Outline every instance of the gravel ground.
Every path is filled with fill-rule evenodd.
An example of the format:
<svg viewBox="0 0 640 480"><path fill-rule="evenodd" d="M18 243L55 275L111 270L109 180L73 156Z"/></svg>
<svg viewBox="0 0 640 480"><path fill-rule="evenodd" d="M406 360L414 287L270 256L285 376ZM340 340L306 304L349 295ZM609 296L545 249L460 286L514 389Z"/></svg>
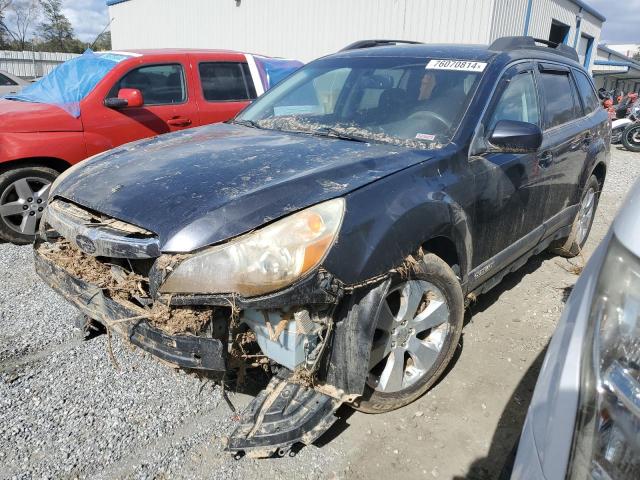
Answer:
<svg viewBox="0 0 640 480"><path fill-rule="evenodd" d="M416 478L494 478L517 438L546 346L576 277L567 271L568 261L545 255L537 257L471 306L463 336L463 345L445 379L414 404L386 415L351 414L349 410L318 446L306 447L294 458L234 461L222 451L222 438L234 429L233 415L216 386L165 366L140 351L132 351L116 338L112 341L117 367L108 356L106 335L83 342L69 322L77 315L74 309L39 281L33 270L30 248L1 244L0 249L0 427L0 478L379 478L386 475ZM640 155L614 148L612 162L585 255L589 255L605 233L626 192L640 173ZM232 394L232 402L240 409L251 399L248 395Z"/></svg>

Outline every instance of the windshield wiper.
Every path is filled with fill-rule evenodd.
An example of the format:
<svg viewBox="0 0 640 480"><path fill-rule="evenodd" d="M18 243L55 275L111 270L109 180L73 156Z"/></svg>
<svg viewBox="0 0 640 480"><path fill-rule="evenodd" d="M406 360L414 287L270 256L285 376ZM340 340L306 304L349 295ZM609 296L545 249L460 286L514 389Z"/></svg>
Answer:
<svg viewBox="0 0 640 480"><path fill-rule="evenodd" d="M345 140L359 142L364 143L368 143L371 141L365 137L358 136L349 134L342 131L333 127L323 127L313 131L313 135L317 135L331 137L340 139Z"/></svg>
<svg viewBox="0 0 640 480"><path fill-rule="evenodd" d="M256 121L243 119L232 119L226 123L239 125L254 128L258 128L258 129L262 128Z"/></svg>

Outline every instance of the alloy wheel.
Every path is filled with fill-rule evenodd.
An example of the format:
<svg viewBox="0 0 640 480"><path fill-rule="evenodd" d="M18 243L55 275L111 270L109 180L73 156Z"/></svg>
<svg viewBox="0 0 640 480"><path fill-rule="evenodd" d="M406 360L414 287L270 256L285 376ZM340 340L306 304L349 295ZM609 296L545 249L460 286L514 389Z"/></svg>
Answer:
<svg viewBox="0 0 640 480"><path fill-rule="evenodd" d="M595 210L595 206L596 194L594 188L591 187L586 193L581 203L577 221L578 221L576 235L576 243L581 246L583 243L590 228Z"/></svg>
<svg viewBox="0 0 640 480"><path fill-rule="evenodd" d="M0 216L5 224L14 231L23 235L35 235L38 222L42 215L47 202L51 185L50 181L46 179L37 177L26 177L19 179L8 185L3 192L0 192Z"/></svg>
<svg viewBox="0 0 640 480"><path fill-rule="evenodd" d="M389 291L380 309L369 365L370 371L366 383L376 391L386 393L399 392L412 386L427 374L436 362L441 352L449 330L449 307L441 290L431 283L423 280L409 280L398 285Z"/></svg>

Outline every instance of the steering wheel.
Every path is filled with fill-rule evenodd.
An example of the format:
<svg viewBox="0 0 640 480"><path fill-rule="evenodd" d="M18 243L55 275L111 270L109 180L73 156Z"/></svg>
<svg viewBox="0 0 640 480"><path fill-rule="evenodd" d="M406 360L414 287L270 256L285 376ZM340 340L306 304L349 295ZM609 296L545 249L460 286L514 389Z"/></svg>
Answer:
<svg viewBox="0 0 640 480"><path fill-rule="evenodd" d="M450 122L448 121L438 113L431 111L421 110L410 115L406 120L413 122L427 122L434 119L438 122L444 127L440 133L443 133L449 130L451 126Z"/></svg>

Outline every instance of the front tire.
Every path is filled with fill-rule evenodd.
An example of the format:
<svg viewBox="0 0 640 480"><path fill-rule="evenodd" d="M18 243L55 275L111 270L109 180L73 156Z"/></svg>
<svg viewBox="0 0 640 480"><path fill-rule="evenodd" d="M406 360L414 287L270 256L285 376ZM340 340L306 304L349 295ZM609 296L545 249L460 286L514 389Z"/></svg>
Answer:
<svg viewBox="0 0 640 480"><path fill-rule="evenodd" d="M622 135L622 142L625 148L630 151L635 152L640 152L640 124L636 123L626 128Z"/></svg>
<svg viewBox="0 0 640 480"><path fill-rule="evenodd" d="M51 185L59 173L51 168L36 166L31 166L8 170L0 174L0 239L17 244L27 244L33 241L37 230L39 221L46 206Z"/></svg>
<svg viewBox="0 0 640 480"><path fill-rule="evenodd" d="M398 279L392 283L380 306L369 364L370 369L362 399L356 406L358 410L368 413L382 413L397 409L409 404L421 396L436 382L448 365L457 347L463 326L464 304L461 286L453 270L441 259L433 254L426 254L413 267L404 278Z"/></svg>

